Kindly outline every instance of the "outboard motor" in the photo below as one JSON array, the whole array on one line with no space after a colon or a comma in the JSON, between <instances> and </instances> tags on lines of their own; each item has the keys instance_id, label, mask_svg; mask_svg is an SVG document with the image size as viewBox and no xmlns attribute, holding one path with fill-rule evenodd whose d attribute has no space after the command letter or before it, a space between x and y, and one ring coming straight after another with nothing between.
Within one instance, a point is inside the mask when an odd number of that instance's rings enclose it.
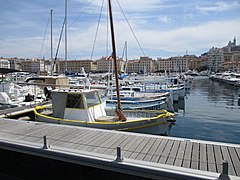
<instances>
[{"instance_id":1,"label":"outboard motor","mask_svg":"<svg viewBox=\"0 0 240 180\"><path fill-rule=\"evenodd\" d=\"M34 101L34 95L32 95L28 93L29 94L25 96L25 98L24 102L30 102Z\"/></svg>"}]
</instances>

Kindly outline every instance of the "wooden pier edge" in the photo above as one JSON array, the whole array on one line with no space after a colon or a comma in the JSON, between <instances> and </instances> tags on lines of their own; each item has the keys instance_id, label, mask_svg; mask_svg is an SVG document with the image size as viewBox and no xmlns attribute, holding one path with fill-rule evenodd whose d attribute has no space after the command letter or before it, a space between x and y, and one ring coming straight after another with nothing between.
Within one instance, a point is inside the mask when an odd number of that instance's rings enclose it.
<instances>
[{"instance_id":1,"label":"wooden pier edge","mask_svg":"<svg viewBox=\"0 0 240 180\"><path fill-rule=\"evenodd\" d=\"M160 136L106 130L72 126L17 120L0 118L0 148L5 150L18 152L36 156L43 157L86 166L103 169L116 172L148 178L159 179L159 177L171 179L219 179L227 177L231 179L240 179L239 174L240 168L240 145L217 142L203 141L199 140ZM200 168L202 167L214 168L211 166L214 165L215 171ZM186 156L191 147L192 156ZM184 164L189 162L191 165ZM218 152L223 154L217 155ZM215 151L211 150L215 147Z\"/></svg>"}]
</instances>

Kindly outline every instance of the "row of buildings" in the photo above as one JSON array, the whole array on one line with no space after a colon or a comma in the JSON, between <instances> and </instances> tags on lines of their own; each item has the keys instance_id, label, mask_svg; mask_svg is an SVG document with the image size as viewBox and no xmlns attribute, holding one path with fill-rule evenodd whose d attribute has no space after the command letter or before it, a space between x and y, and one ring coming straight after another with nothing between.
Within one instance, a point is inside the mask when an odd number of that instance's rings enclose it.
<instances>
[{"instance_id":1,"label":"row of buildings","mask_svg":"<svg viewBox=\"0 0 240 180\"><path fill-rule=\"evenodd\" d=\"M205 53L200 56L192 55L187 55L174 57L163 59L161 58L153 59L149 57L140 57L139 59L129 60L124 60L118 57L117 61L118 69L123 72L130 73L142 73L165 72L163 71L172 72L184 72L188 70L204 70L208 69L211 71L217 72L227 70L235 71L236 72L240 72L240 45L236 45L236 40L235 36L232 43L230 40L227 46L220 48L212 47L209 51ZM111 58L103 57L97 60L69 60L65 61L60 59L55 62L52 62L48 60L40 59L29 59L9 58L5 58L1 57L0 60L0 67L4 68L8 68L31 72L33 73L52 72L64 73L66 70L70 72L79 72L82 67L84 68L86 72L107 72L112 69L113 64Z\"/></svg>"}]
</instances>

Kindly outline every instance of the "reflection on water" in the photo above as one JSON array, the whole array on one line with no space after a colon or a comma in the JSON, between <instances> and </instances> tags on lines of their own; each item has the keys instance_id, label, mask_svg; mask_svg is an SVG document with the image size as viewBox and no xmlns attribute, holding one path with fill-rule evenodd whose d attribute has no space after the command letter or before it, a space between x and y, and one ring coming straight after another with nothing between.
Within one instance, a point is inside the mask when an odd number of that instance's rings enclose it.
<instances>
[{"instance_id":1,"label":"reflection on water","mask_svg":"<svg viewBox=\"0 0 240 180\"><path fill-rule=\"evenodd\" d=\"M177 112L180 110L183 110L184 112L185 108L185 99L180 99L178 102L174 103L173 107L174 105L174 111Z\"/></svg>"},{"instance_id":2,"label":"reflection on water","mask_svg":"<svg viewBox=\"0 0 240 180\"><path fill-rule=\"evenodd\" d=\"M171 128L170 136L174 136L181 137L198 139L216 141L226 142L233 143L240 143L240 106L239 93L240 88L234 87L210 80L206 77L198 77L193 80L192 87L189 92L186 92L185 100L180 101L176 104L173 105L178 114L176 118L176 125Z\"/></svg>"}]
</instances>

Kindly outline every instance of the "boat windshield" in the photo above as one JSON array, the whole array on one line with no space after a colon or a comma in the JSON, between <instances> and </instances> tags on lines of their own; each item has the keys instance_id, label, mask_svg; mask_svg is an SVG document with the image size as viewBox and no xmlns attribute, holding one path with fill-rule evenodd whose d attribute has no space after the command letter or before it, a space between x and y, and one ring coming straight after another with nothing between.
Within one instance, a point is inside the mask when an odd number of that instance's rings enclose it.
<instances>
[{"instance_id":1,"label":"boat windshield","mask_svg":"<svg viewBox=\"0 0 240 180\"><path fill-rule=\"evenodd\" d=\"M83 95L81 94L68 94L66 107L69 108L79 108L84 109L84 102Z\"/></svg>"},{"instance_id":2,"label":"boat windshield","mask_svg":"<svg viewBox=\"0 0 240 180\"><path fill-rule=\"evenodd\" d=\"M101 103L101 101L99 97L97 92L93 92L91 93L87 93L86 96L87 105L88 107L92 107Z\"/></svg>"}]
</instances>

